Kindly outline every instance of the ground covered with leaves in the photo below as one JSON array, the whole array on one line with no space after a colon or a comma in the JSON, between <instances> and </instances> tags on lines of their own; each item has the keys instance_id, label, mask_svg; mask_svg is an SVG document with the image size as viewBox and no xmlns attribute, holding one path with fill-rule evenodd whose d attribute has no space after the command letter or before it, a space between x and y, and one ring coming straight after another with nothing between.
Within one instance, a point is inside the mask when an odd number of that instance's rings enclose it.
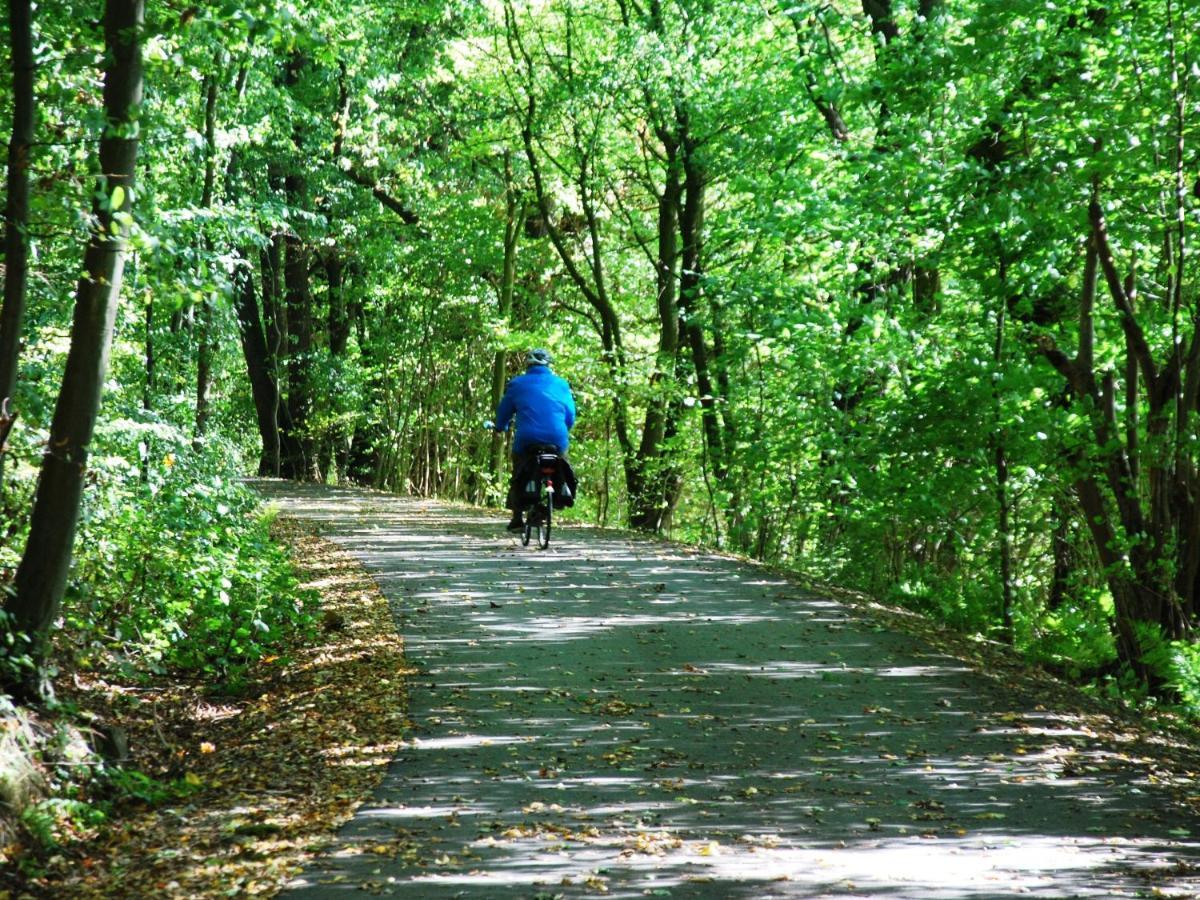
<instances>
[{"instance_id":1,"label":"ground covered with leaves","mask_svg":"<svg viewBox=\"0 0 1200 900\"><path fill-rule=\"evenodd\" d=\"M121 788L100 814L84 815L77 804L45 833L40 847L31 835L0 850L0 897L210 897L272 894L318 851L378 783L402 736L406 706L403 649L385 599L354 559L306 526L285 520L276 524L281 536L292 545L302 579L323 598L315 639L300 641L283 653L263 659L236 690L164 677L136 683L97 678L76 678L58 688L62 698L128 734L129 760L114 780Z\"/></svg>"}]
</instances>

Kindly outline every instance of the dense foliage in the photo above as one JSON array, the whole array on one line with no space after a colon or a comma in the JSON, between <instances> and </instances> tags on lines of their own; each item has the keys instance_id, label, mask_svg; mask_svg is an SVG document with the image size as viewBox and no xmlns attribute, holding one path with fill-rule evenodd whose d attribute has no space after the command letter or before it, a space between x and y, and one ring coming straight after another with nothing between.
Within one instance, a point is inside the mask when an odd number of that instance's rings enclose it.
<instances>
[{"instance_id":1,"label":"dense foliage","mask_svg":"<svg viewBox=\"0 0 1200 900\"><path fill-rule=\"evenodd\" d=\"M88 602L103 605L103 633L188 664L225 664L275 625L261 611L280 574L259 535L227 524L246 510L217 461L235 443L266 474L363 482L404 492L498 502L506 476L503 446L479 430L527 346L547 345L579 396L581 415L572 449L586 516L718 545L910 605L959 628L1010 641L1064 672L1119 675L1190 698L1197 692L1191 630L1200 586L1199 299L1191 254L1200 190L1196 137L1200 48L1194 10L1173 0L1128 4L921 0L772 4L702 0L501 0L261 4L251 0L149 10L139 190L103 422L115 466L97 468L67 621L81 623ZM5 484L5 565L12 564L39 438L53 404L93 168L87 138L96 131L97 4L75 0L71 13L38 9L38 143L32 157L33 277L14 407L20 412ZM199 628L216 655L200 662L172 644L172 635Z\"/></svg>"},{"instance_id":2,"label":"dense foliage","mask_svg":"<svg viewBox=\"0 0 1200 900\"><path fill-rule=\"evenodd\" d=\"M61 659L75 666L115 667L129 675L166 669L190 671L218 682L236 681L241 670L311 622L312 598L298 591L289 560L268 534L269 523L252 494L238 483L237 449L218 441L194 449L190 437L167 425L147 422L116 418L101 429L90 468L90 482L78 538L73 571L62 611ZM23 545L22 519L15 516L9 527L13 540L0 551L0 566L15 567L17 550ZM5 501L12 508L28 502L27 471L19 470L10 477ZM10 635L8 666L27 666L24 643Z\"/></svg>"}]
</instances>

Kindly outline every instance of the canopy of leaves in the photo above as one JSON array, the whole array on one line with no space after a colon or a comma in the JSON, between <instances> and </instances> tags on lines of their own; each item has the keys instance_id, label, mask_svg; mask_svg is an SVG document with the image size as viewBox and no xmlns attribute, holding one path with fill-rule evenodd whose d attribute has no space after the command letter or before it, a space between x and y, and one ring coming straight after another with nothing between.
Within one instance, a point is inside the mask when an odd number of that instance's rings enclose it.
<instances>
[{"instance_id":1,"label":"canopy of leaves","mask_svg":"<svg viewBox=\"0 0 1200 900\"><path fill-rule=\"evenodd\" d=\"M177 525L179 554L201 553L187 612L231 652L261 629L254 599L218 625L224 580L252 598L277 576L231 567L249 538L228 542L212 504L241 509L212 460L267 470L246 333L264 336L259 373L277 391L273 411L294 474L496 504L506 486L502 452L479 428L528 346L549 346L581 406L572 448L584 518L660 528L913 605L965 630L1010 640L1063 670L1099 672L1127 651L1110 628L1150 619L1168 639L1188 640L1200 539L1188 523L1197 457L1193 344L1200 301L1190 250L1197 219L1200 56L1194 10L1173 0L1109 7L1072 3L918 0L783 4L681 0L280 3L211 2L150 10L136 232L103 415L119 488L99 470L68 622L100 603L111 638L145 640L168 655L175 613L139 604L139 549ZM65 353L71 291L91 193L99 109L97 4L79 1L37 14L39 141L33 160L35 263L11 454L18 474L5 485L6 547L19 547L20 519ZM1086 305L1092 202L1102 210L1118 286L1128 276L1137 293L1127 311L1105 281ZM1109 380L1110 419L1056 364L1087 344L1096 385ZM210 343L212 425L191 449L198 361ZM1152 383L1131 336L1131 316L1160 372L1179 373ZM181 576L167 557L154 557L164 583ZM1124 481L1105 480L1120 455ZM124 500L154 497L144 514ZM1130 491L1146 514L1128 516ZM1160 489L1181 499L1156 507Z\"/></svg>"}]
</instances>

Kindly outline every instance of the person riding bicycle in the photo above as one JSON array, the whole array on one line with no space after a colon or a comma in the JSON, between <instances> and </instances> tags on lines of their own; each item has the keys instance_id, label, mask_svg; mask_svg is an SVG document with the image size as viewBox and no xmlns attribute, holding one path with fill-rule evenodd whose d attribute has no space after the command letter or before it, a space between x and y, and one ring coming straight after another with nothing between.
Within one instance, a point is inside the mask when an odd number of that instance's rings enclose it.
<instances>
[{"instance_id":1,"label":"person riding bicycle","mask_svg":"<svg viewBox=\"0 0 1200 900\"><path fill-rule=\"evenodd\" d=\"M506 505L513 512L507 530L518 531L523 529L521 506L520 475L534 450L552 446L560 456L565 456L569 442L568 432L574 424L576 413L575 402L568 381L550 372L551 355L541 348L530 350L526 357L526 372L511 379L497 408L494 429L499 432L506 431L515 418L516 434L512 447L513 469Z\"/></svg>"}]
</instances>

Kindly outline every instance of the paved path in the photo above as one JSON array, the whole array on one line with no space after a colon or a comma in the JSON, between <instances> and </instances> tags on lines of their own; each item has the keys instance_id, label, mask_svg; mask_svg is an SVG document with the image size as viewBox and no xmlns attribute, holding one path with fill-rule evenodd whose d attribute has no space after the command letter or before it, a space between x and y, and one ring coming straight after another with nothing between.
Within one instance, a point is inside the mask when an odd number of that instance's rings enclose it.
<instances>
[{"instance_id":1,"label":"paved path","mask_svg":"<svg viewBox=\"0 0 1200 900\"><path fill-rule=\"evenodd\" d=\"M823 897L936 898L1196 896L1200 856L1191 821L1140 761L1062 708L1040 709L998 680L752 566L583 527L564 527L546 553L524 548L502 531L502 515L348 491L277 484L262 487L290 515L319 520L323 531L361 559L389 598L416 674L409 683L411 731L376 795L342 831L339 845L294 882L288 897L310 900L358 891L412 898L692 897L715 898Z\"/></svg>"}]
</instances>

